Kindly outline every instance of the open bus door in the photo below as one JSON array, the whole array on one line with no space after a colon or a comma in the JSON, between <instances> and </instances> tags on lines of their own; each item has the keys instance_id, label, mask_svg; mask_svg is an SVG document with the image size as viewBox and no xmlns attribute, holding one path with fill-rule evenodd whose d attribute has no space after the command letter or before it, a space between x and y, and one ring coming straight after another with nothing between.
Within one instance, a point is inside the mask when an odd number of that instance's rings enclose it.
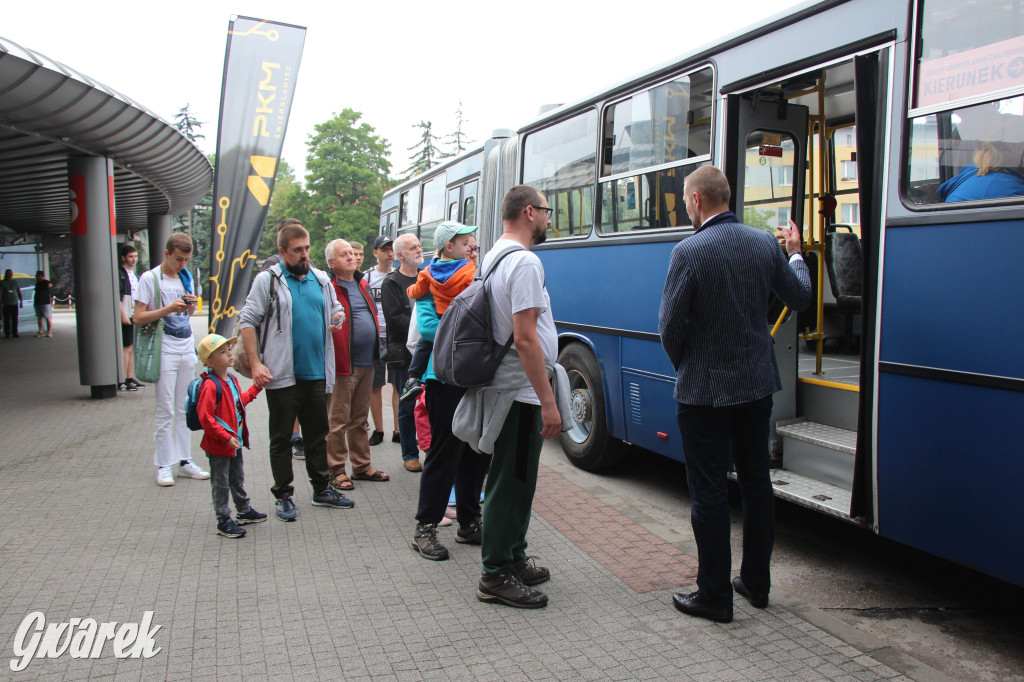
<instances>
[{"instance_id":1,"label":"open bus door","mask_svg":"<svg viewBox=\"0 0 1024 682\"><path fill-rule=\"evenodd\" d=\"M806 174L809 112L807 107L788 103L782 89L763 88L759 90L737 95L728 95L725 170L733 189L731 208L744 224L775 233L776 228L791 219L798 225L803 225L804 189ZM774 332L776 358L784 388L774 396L771 448L775 455L782 450L774 425L781 421L797 417L795 380L797 375L797 316L789 315ZM771 305L766 323L774 326L783 308L781 303Z\"/></svg>"}]
</instances>

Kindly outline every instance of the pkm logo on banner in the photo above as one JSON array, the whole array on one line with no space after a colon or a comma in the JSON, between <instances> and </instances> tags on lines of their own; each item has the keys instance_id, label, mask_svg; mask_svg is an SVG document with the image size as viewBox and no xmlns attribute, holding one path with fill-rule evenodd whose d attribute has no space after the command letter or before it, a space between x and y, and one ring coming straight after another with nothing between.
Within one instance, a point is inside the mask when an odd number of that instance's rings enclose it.
<instances>
[{"instance_id":1,"label":"pkm logo on banner","mask_svg":"<svg viewBox=\"0 0 1024 682\"><path fill-rule=\"evenodd\" d=\"M92 618L71 618L68 622L47 624L43 613L38 611L27 615L17 630L13 645L13 654L19 658L10 659L10 669L15 672L23 671L33 659L58 658L66 654L73 658L99 658L108 640L113 642L112 648L115 658L151 658L161 651L163 647L156 647L154 637L162 625L152 627L153 611L145 611L141 623L123 622L119 628L117 622L98 623Z\"/></svg>"},{"instance_id":2,"label":"pkm logo on banner","mask_svg":"<svg viewBox=\"0 0 1024 682\"><path fill-rule=\"evenodd\" d=\"M269 202L271 192L269 187L265 180L273 177L276 169L277 158L264 156L250 156L250 163L252 167L256 172L256 175L249 175L247 182L248 190L261 206L267 206Z\"/></svg>"}]
</instances>

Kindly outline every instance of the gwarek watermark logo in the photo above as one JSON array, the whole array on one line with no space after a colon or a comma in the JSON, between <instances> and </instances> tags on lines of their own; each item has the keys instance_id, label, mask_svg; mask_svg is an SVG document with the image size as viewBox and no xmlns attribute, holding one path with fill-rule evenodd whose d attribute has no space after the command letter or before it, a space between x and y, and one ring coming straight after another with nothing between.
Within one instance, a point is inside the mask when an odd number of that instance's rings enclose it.
<instances>
[{"instance_id":1,"label":"gwarek watermark logo","mask_svg":"<svg viewBox=\"0 0 1024 682\"><path fill-rule=\"evenodd\" d=\"M66 654L73 658L100 658L107 642L111 641L115 658L151 658L163 649L157 646L154 637L163 625L152 626L153 611L145 611L141 623L123 622L119 628L117 622L98 622L91 618L70 618L68 622L46 624L44 613L37 611L27 615L17 630L12 651L17 658L9 660L11 671L19 672L25 669L33 659L57 658Z\"/></svg>"}]
</instances>

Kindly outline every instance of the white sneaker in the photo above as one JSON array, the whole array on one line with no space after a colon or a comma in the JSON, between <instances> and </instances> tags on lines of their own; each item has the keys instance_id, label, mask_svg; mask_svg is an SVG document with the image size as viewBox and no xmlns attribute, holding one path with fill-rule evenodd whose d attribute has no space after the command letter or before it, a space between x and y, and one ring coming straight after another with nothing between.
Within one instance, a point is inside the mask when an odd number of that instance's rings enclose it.
<instances>
[{"instance_id":1,"label":"white sneaker","mask_svg":"<svg viewBox=\"0 0 1024 682\"><path fill-rule=\"evenodd\" d=\"M210 474L202 469L193 462L189 461L184 465L180 465L178 472L179 476L183 476L195 479L205 480L210 478Z\"/></svg>"},{"instance_id":2,"label":"white sneaker","mask_svg":"<svg viewBox=\"0 0 1024 682\"><path fill-rule=\"evenodd\" d=\"M156 481L158 485L163 487L172 486L175 484L171 466L164 467L158 467Z\"/></svg>"}]
</instances>

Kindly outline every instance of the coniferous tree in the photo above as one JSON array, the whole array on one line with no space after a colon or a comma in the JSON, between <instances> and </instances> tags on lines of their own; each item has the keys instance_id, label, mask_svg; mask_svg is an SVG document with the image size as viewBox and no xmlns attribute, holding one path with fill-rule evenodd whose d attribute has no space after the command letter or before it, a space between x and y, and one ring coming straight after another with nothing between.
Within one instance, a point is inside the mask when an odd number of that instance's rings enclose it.
<instances>
[{"instance_id":1,"label":"coniferous tree","mask_svg":"<svg viewBox=\"0 0 1024 682\"><path fill-rule=\"evenodd\" d=\"M432 132L432 122L421 120L419 124L415 124L411 127L423 129L420 141L407 149L414 152L410 157L411 165L405 172L407 178L412 177L428 170L445 156L438 147L436 143L438 139Z\"/></svg>"}]
</instances>

